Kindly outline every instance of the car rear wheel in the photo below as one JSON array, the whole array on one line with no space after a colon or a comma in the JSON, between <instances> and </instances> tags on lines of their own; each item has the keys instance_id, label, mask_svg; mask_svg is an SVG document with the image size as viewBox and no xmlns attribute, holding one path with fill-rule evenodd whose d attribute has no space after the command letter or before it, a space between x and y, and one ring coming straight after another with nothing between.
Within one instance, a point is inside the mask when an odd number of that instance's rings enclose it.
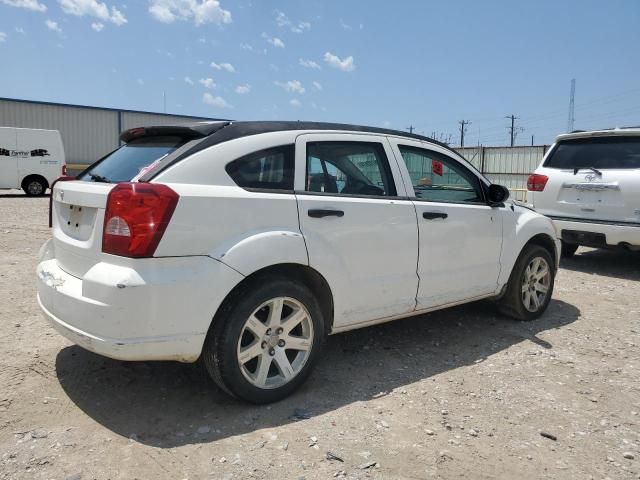
<instances>
[{"instance_id":1,"label":"car rear wheel","mask_svg":"<svg viewBox=\"0 0 640 480\"><path fill-rule=\"evenodd\" d=\"M231 297L221 308L208 335L203 351L203 360L209 374L224 391L249 402L261 404L279 400L289 395L302 384L310 372L324 341L324 322L319 304L309 289L299 283L282 278L269 277L254 282Z\"/></svg>"},{"instance_id":2,"label":"car rear wheel","mask_svg":"<svg viewBox=\"0 0 640 480\"><path fill-rule=\"evenodd\" d=\"M567 243L563 241L561 245L561 256L565 258L569 258L573 256L577 250L579 246L580 245Z\"/></svg>"},{"instance_id":3,"label":"car rear wheel","mask_svg":"<svg viewBox=\"0 0 640 480\"><path fill-rule=\"evenodd\" d=\"M22 187L23 190L27 196L39 196L44 195L47 187L46 179L36 176L31 177L27 177L24 181Z\"/></svg>"},{"instance_id":4,"label":"car rear wheel","mask_svg":"<svg viewBox=\"0 0 640 480\"><path fill-rule=\"evenodd\" d=\"M509 280L505 294L498 302L498 306L501 312L515 319L525 321L533 320L541 316L549 304L553 291L555 275L555 266L551 255L547 249L537 245L528 245L522 251L515 265Z\"/></svg>"}]
</instances>

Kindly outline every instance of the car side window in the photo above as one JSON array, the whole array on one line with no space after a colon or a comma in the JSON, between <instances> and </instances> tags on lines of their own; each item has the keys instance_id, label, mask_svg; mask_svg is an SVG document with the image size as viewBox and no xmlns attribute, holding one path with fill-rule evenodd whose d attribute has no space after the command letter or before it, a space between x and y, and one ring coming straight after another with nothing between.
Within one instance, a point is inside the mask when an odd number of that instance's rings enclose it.
<instances>
[{"instance_id":1,"label":"car side window","mask_svg":"<svg viewBox=\"0 0 640 480\"><path fill-rule=\"evenodd\" d=\"M293 191L294 179L295 148L293 144L259 151L246 155L231 162L226 165L226 171L238 186L248 189L259 189Z\"/></svg>"},{"instance_id":2,"label":"car side window","mask_svg":"<svg viewBox=\"0 0 640 480\"><path fill-rule=\"evenodd\" d=\"M466 168L445 155L421 148L399 145L401 154L411 178L416 198L422 200L438 202L471 203L479 203L484 204L484 197L478 178Z\"/></svg>"},{"instance_id":3,"label":"car side window","mask_svg":"<svg viewBox=\"0 0 640 480\"><path fill-rule=\"evenodd\" d=\"M307 172L305 189L309 192L328 193L347 195L374 196L396 196L396 191L387 157L381 143L373 142L331 141L307 143Z\"/></svg>"}]
</instances>

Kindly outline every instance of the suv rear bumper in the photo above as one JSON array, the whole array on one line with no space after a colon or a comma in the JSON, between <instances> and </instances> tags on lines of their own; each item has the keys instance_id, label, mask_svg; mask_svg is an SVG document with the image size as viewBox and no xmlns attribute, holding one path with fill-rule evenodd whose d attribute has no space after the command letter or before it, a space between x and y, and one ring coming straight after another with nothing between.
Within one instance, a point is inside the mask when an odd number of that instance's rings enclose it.
<instances>
[{"instance_id":1,"label":"suv rear bumper","mask_svg":"<svg viewBox=\"0 0 640 480\"><path fill-rule=\"evenodd\" d=\"M226 295L243 277L229 267L209 257L188 257L143 259L130 262L134 267L101 262L97 263L81 278L70 275L58 266L50 244L42 248L43 256L37 268L38 302L46 319L63 336L87 350L118 360L172 360L191 362L198 360L212 318Z\"/></svg>"},{"instance_id":2,"label":"suv rear bumper","mask_svg":"<svg viewBox=\"0 0 640 480\"><path fill-rule=\"evenodd\" d=\"M598 247L628 245L636 247L640 247L640 223L636 224L631 223L627 224L616 222L598 222L589 220L573 219L569 219L551 216L555 226L559 238L583 245ZM604 235L604 240L601 246L598 241L594 242L589 240L591 238L598 238L585 235L585 241L581 241L574 233L563 235L563 230L569 232L573 232Z\"/></svg>"}]
</instances>

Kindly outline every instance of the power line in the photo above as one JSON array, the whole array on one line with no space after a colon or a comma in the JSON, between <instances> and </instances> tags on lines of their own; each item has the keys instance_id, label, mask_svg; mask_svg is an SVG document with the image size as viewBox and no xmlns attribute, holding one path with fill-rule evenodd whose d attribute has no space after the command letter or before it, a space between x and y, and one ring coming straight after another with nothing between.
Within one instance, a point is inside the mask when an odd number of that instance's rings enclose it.
<instances>
[{"instance_id":1,"label":"power line","mask_svg":"<svg viewBox=\"0 0 640 480\"><path fill-rule=\"evenodd\" d=\"M460 132L460 146L464 148L464 138L467 125L471 125L471 122L467 120L462 120L458 122L460 126L459 130Z\"/></svg>"},{"instance_id":2,"label":"power line","mask_svg":"<svg viewBox=\"0 0 640 480\"><path fill-rule=\"evenodd\" d=\"M414 126L410 125L411 126L407 127L407 131L408 130L410 134L413 134L413 132L415 128Z\"/></svg>"}]
</instances>

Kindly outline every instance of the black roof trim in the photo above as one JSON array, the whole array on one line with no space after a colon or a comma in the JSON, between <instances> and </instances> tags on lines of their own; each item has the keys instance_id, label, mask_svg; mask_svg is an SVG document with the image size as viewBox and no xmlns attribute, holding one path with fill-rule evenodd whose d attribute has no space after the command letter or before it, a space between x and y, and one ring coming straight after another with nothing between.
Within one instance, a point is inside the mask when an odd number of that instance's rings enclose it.
<instances>
[{"instance_id":1,"label":"black roof trim","mask_svg":"<svg viewBox=\"0 0 640 480\"><path fill-rule=\"evenodd\" d=\"M127 130L120 135L120 140L126 143L134 139L146 137L161 136L177 136L186 139L191 139L207 137L228 125L231 122L225 121L214 121L212 122L196 122L170 126L163 125L161 126L154 126L138 127Z\"/></svg>"},{"instance_id":2,"label":"black roof trim","mask_svg":"<svg viewBox=\"0 0 640 480\"><path fill-rule=\"evenodd\" d=\"M84 109L93 110L129 113L144 114L155 115L167 117L183 118L206 121L228 121L228 119L212 118L199 116L168 113L147 111L126 109L94 106L62 103L14 98L0 97L0 101L7 101L37 105L63 107Z\"/></svg>"},{"instance_id":3,"label":"black roof trim","mask_svg":"<svg viewBox=\"0 0 640 480\"><path fill-rule=\"evenodd\" d=\"M142 177L139 181L149 181L170 166L189 156L214 145L239 138L271 132L299 130L334 131L341 131L378 134L396 136L423 141L443 147L459 156L460 154L447 145L425 136L395 130L376 127L335 123L303 121L233 121L227 123L224 127L217 130L196 144L192 148L173 158L167 158L155 169Z\"/></svg>"}]
</instances>

